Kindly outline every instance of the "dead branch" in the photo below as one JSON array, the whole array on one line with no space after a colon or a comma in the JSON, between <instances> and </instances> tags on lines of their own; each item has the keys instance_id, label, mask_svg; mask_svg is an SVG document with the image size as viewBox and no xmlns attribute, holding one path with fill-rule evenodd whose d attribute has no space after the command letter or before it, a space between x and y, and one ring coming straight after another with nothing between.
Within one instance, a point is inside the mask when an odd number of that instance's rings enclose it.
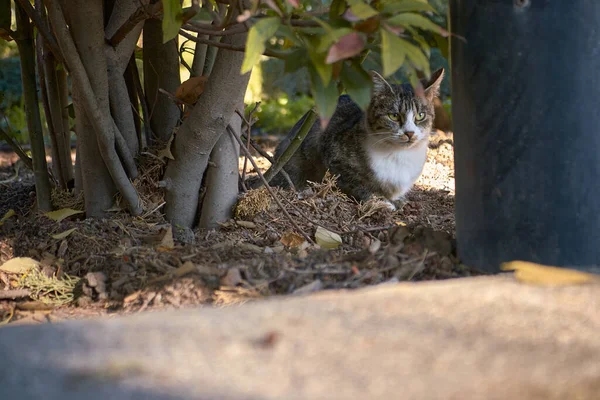
<instances>
[{"instance_id":1,"label":"dead branch","mask_svg":"<svg viewBox=\"0 0 600 400\"><path fill-rule=\"evenodd\" d=\"M115 149L115 128L113 122L103 115L80 57L69 31L60 5L57 0L47 0L48 11L49 17L56 32L58 42L69 66L74 84L79 86L79 92L85 109L89 114L90 120L93 125L101 155L116 186L129 206L130 212L134 215L139 215L142 211L138 194L130 181Z\"/></svg>"},{"instance_id":2,"label":"dead branch","mask_svg":"<svg viewBox=\"0 0 600 400\"><path fill-rule=\"evenodd\" d=\"M30 295L30 291L27 289L16 289L14 290L6 290L0 291L0 300L13 299L27 297Z\"/></svg>"},{"instance_id":3,"label":"dead branch","mask_svg":"<svg viewBox=\"0 0 600 400\"><path fill-rule=\"evenodd\" d=\"M261 102L256 102L254 107L249 113L247 120L242 118L247 124L247 140L246 147L249 152L250 149L251 130L253 122L253 115L256 111ZM242 183L245 189L245 179L247 167L248 158L249 157L245 156L244 161L241 179ZM240 113L238 111L238 116Z\"/></svg>"},{"instance_id":4,"label":"dead branch","mask_svg":"<svg viewBox=\"0 0 600 400\"><path fill-rule=\"evenodd\" d=\"M248 150L244 147L243 143L240 138L236 136L232 128L228 124L227 129L228 133L236 139L240 147L246 156L250 161L257 172L265 187L269 193L292 224L302 235L308 242L313 244L315 243L309 235L303 231L293 218L288 212L272 189L266 181L263 175L258 166L250 154Z\"/></svg>"},{"instance_id":5,"label":"dead branch","mask_svg":"<svg viewBox=\"0 0 600 400\"><path fill-rule=\"evenodd\" d=\"M142 86L138 68L135 59L135 55L132 55L128 66L131 70L133 74L133 78L135 87L141 106L144 129L146 139L146 143L151 143L153 136L152 130L150 124L150 115L148 105ZM140 145L142 143L140 140Z\"/></svg>"}]
</instances>

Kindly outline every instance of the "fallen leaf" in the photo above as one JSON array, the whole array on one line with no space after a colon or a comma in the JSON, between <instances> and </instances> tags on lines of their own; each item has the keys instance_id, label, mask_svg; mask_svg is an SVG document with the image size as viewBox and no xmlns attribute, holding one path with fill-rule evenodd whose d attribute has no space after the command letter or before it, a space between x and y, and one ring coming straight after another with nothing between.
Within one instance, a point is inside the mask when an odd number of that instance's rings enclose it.
<instances>
[{"instance_id":1,"label":"fallen leaf","mask_svg":"<svg viewBox=\"0 0 600 400\"><path fill-rule=\"evenodd\" d=\"M7 220L11 217L16 215L15 211L13 209L9 209L5 214L0 220L0 225L1 225Z\"/></svg>"},{"instance_id":2,"label":"fallen leaf","mask_svg":"<svg viewBox=\"0 0 600 400\"><path fill-rule=\"evenodd\" d=\"M164 235L162 238L160 242L159 247L169 249L171 249L175 247L175 245L173 237L172 227L170 225L165 231Z\"/></svg>"},{"instance_id":3,"label":"fallen leaf","mask_svg":"<svg viewBox=\"0 0 600 400\"><path fill-rule=\"evenodd\" d=\"M232 287L236 286L241 283L243 282L239 269L235 268L230 268L227 272L225 276L221 277L220 282L221 285L224 286Z\"/></svg>"},{"instance_id":4,"label":"fallen leaf","mask_svg":"<svg viewBox=\"0 0 600 400\"><path fill-rule=\"evenodd\" d=\"M501 264L501 269L505 271L515 271L515 276L518 281L526 283L549 286L561 286L574 285L595 282L600 282L600 275L583 272L571 269L549 266L523 261L513 261Z\"/></svg>"},{"instance_id":5,"label":"fallen leaf","mask_svg":"<svg viewBox=\"0 0 600 400\"><path fill-rule=\"evenodd\" d=\"M9 260L0 266L0 270L4 272L13 273L23 274L27 272L32 268L35 268L39 266L39 262L31 258L27 257L16 257Z\"/></svg>"},{"instance_id":6,"label":"fallen leaf","mask_svg":"<svg viewBox=\"0 0 600 400\"><path fill-rule=\"evenodd\" d=\"M284 233L280 240L280 242L285 246L291 248L299 247L305 240L302 236L292 231L291 231Z\"/></svg>"},{"instance_id":7,"label":"fallen leaf","mask_svg":"<svg viewBox=\"0 0 600 400\"><path fill-rule=\"evenodd\" d=\"M299 295L306 294L321 290L323 289L323 284L320 280L316 280L299 288L293 291L294 296L295 295Z\"/></svg>"},{"instance_id":8,"label":"fallen leaf","mask_svg":"<svg viewBox=\"0 0 600 400\"><path fill-rule=\"evenodd\" d=\"M358 32L352 32L343 36L336 42L330 48L325 62L328 64L332 64L338 61L350 58L360 53L365 45L365 40Z\"/></svg>"},{"instance_id":9,"label":"fallen leaf","mask_svg":"<svg viewBox=\"0 0 600 400\"><path fill-rule=\"evenodd\" d=\"M256 228L256 224L254 222L250 221L237 220L236 223L238 225L242 227L249 228Z\"/></svg>"},{"instance_id":10,"label":"fallen leaf","mask_svg":"<svg viewBox=\"0 0 600 400\"><path fill-rule=\"evenodd\" d=\"M49 218L57 222L59 222L73 215L84 213L81 211L68 208L64 208L62 209L61 209L45 213L44 215Z\"/></svg>"},{"instance_id":11,"label":"fallen leaf","mask_svg":"<svg viewBox=\"0 0 600 400\"><path fill-rule=\"evenodd\" d=\"M205 87L208 77L204 76L196 76L190 78L181 84L177 89L175 95L176 97L186 103L191 104L195 104L200 96L204 91Z\"/></svg>"},{"instance_id":12,"label":"fallen leaf","mask_svg":"<svg viewBox=\"0 0 600 400\"><path fill-rule=\"evenodd\" d=\"M339 247L343 243L342 239L339 235L324 228L320 226L316 229L315 237L316 241L322 248L331 249L335 249Z\"/></svg>"},{"instance_id":13,"label":"fallen leaf","mask_svg":"<svg viewBox=\"0 0 600 400\"><path fill-rule=\"evenodd\" d=\"M180 277L192 272L194 272L197 270L196 266L193 262L189 261L187 261L179 267L174 271L173 272L173 276L176 277Z\"/></svg>"},{"instance_id":14,"label":"fallen leaf","mask_svg":"<svg viewBox=\"0 0 600 400\"><path fill-rule=\"evenodd\" d=\"M77 228L74 228L67 230L58 234L52 235L51 236L53 239L60 240L64 239L77 230Z\"/></svg>"},{"instance_id":15,"label":"fallen leaf","mask_svg":"<svg viewBox=\"0 0 600 400\"><path fill-rule=\"evenodd\" d=\"M162 160L163 158L167 158L173 160L175 159L171 151L171 149L172 143L174 139L174 135L171 135L165 147L157 152L157 156Z\"/></svg>"}]
</instances>

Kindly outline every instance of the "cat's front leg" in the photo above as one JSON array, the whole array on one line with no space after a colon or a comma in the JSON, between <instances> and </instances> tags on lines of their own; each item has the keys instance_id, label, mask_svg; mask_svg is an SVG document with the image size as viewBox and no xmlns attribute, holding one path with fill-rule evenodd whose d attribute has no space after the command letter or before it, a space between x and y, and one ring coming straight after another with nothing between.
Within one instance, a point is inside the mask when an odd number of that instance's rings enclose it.
<instances>
[{"instance_id":1,"label":"cat's front leg","mask_svg":"<svg viewBox=\"0 0 600 400\"><path fill-rule=\"evenodd\" d=\"M401 211L408 202L408 201L404 196L400 196L393 199L386 199L385 203L391 211Z\"/></svg>"}]
</instances>

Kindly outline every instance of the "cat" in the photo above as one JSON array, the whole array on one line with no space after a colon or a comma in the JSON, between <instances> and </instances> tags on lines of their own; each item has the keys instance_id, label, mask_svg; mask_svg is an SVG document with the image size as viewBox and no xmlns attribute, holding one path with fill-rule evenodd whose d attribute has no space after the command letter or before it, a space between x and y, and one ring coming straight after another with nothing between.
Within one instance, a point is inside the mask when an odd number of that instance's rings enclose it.
<instances>
[{"instance_id":1,"label":"cat","mask_svg":"<svg viewBox=\"0 0 600 400\"><path fill-rule=\"evenodd\" d=\"M427 157L428 144L434 118L434 99L439 93L439 88L445 72L439 68L428 80L421 80L425 95L418 97L410 84L391 84L375 71L370 72L373 84L370 103L365 113L347 94L339 97L336 109L325 130L321 130L321 122L317 119L299 148L284 167L295 187L300 190L306 187L308 181L321 182L327 170L338 176L337 185L346 194L361 202L375 195L383 196L392 211L404 202L404 197L421 174ZM305 114L296 124L277 148L275 154L276 159L281 156L309 114ZM289 187L288 181L279 173L272 179L272 184L282 187Z\"/></svg>"}]
</instances>

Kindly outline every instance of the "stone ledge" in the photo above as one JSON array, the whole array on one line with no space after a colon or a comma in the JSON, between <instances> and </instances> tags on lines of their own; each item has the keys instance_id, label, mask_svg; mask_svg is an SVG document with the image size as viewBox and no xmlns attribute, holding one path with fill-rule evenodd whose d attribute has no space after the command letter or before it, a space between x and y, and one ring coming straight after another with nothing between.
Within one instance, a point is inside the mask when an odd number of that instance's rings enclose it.
<instances>
[{"instance_id":1,"label":"stone ledge","mask_svg":"<svg viewBox=\"0 0 600 400\"><path fill-rule=\"evenodd\" d=\"M304 399L597 399L600 395L600 287L589 285L559 288L540 288L515 283L512 277L481 277L446 281L386 285L357 291L327 292L306 297L276 299L222 309L210 308L151 313L119 318L68 322L54 325L6 327L0 330L0 399L112 399L225 399L229 400Z\"/></svg>"}]
</instances>

